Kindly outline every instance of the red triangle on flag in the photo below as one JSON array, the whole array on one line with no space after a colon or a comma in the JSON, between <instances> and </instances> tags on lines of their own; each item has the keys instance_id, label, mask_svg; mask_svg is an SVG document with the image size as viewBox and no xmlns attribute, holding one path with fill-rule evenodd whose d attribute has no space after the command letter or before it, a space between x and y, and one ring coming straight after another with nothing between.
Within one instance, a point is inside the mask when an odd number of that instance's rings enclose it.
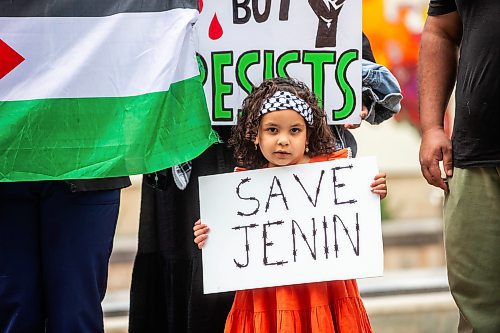
<instances>
[{"instance_id":1,"label":"red triangle on flag","mask_svg":"<svg viewBox=\"0 0 500 333\"><path fill-rule=\"evenodd\" d=\"M21 63L26 59L23 57L8 45L0 38L0 80L5 76Z\"/></svg>"}]
</instances>

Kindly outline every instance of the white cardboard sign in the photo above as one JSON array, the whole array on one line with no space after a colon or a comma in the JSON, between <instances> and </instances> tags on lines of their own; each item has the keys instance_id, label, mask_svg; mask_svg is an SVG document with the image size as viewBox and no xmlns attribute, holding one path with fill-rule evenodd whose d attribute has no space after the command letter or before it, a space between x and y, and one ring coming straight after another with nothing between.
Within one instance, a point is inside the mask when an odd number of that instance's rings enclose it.
<instances>
[{"instance_id":1,"label":"white cardboard sign","mask_svg":"<svg viewBox=\"0 0 500 333\"><path fill-rule=\"evenodd\" d=\"M201 219L210 227L209 237L203 249L203 270L204 292L211 293L235 290L312 282L380 276L383 272L383 253L379 196L370 192L370 185L378 171L374 156L354 159L346 159L207 176L199 178Z\"/></svg>"},{"instance_id":2,"label":"white cardboard sign","mask_svg":"<svg viewBox=\"0 0 500 333\"><path fill-rule=\"evenodd\" d=\"M230 1L210 0L202 0L200 17L196 25L199 40L198 51L202 78L212 123L218 125L234 125L243 100L250 92L252 85L257 86L265 79L279 76L283 77L287 76L299 79L308 85L323 104L327 117L328 123L359 123L361 106L361 55L362 41L361 0L234 0Z\"/></svg>"}]
</instances>

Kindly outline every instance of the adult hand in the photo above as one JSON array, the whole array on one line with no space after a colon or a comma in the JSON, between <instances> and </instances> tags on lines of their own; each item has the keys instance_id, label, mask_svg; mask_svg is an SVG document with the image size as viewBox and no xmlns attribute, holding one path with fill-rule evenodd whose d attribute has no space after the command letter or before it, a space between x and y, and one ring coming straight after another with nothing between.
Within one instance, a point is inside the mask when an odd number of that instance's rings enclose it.
<instances>
[{"instance_id":1,"label":"adult hand","mask_svg":"<svg viewBox=\"0 0 500 333\"><path fill-rule=\"evenodd\" d=\"M441 170L439 165L439 161L443 161L444 172L447 177L451 177L453 173L452 148L452 145L450 140L442 128L433 128L423 132L419 155L422 174L429 184L441 188L446 192L449 192L448 187L445 181L441 176Z\"/></svg>"},{"instance_id":2,"label":"adult hand","mask_svg":"<svg viewBox=\"0 0 500 333\"><path fill-rule=\"evenodd\" d=\"M368 115L368 110L367 108L363 103L362 108L362 109L360 113L361 120L364 120ZM349 129L355 129L361 126L361 122L358 124L344 124L344 128Z\"/></svg>"}]
</instances>

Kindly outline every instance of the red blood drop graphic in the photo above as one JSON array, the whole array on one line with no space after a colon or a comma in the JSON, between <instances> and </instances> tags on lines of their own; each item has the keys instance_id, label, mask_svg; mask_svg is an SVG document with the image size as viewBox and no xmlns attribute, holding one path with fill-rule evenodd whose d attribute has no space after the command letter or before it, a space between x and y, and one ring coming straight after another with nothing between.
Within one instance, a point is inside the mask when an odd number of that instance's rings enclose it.
<instances>
[{"instance_id":1,"label":"red blood drop graphic","mask_svg":"<svg viewBox=\"0 0 500 333\"><path fill-rule=\"evenodd\" d=\"M201 13L203 9L203 0L199 0L199 12Z\"/></svg>"},{"instance_id":2,"label":"red blood drop graphic","mask_svg":"<svg viewBox=\"0 0 500 333\"><path fill-rule=\"evenodd\" d=\"M214 14L214 17L213 17L209 27L209 31L208 34L210 39L215 40L219 39L223 34L223 31L222 26L221 26L216 14Z\"/></svg>"}]
</instances>

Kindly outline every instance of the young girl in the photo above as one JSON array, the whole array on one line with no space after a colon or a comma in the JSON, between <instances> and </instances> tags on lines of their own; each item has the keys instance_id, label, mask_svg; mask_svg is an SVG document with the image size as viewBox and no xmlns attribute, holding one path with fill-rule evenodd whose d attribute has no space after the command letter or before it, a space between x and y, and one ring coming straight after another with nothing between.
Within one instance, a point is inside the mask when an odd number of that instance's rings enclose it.
<instances>
[{"instance_id":1,"label":"young girl","mask_svg":"<svg viewBox=\"0 0 500 333\"><path fill-rule=\"evenodd\" d=\"M348 149L334 151L335 140L313 93L302 83L292 79L277 78L265 81L250 94L243 102L243 111L232 133L230 144L234 147L236 160L244 168L237 168L237 171L267 167L273 167L316 162L351 157ZM314 283L237 291L232 308L226 321L225 333L363 333L372 331L367 315L361 300L355 280ZM194 241L201 250L207 238L209 227L198 220L193 228L195 237ZM379 173L371 185L371 190L383 199L387 193L385 174Z\"/></svg>"}]
</instances>

